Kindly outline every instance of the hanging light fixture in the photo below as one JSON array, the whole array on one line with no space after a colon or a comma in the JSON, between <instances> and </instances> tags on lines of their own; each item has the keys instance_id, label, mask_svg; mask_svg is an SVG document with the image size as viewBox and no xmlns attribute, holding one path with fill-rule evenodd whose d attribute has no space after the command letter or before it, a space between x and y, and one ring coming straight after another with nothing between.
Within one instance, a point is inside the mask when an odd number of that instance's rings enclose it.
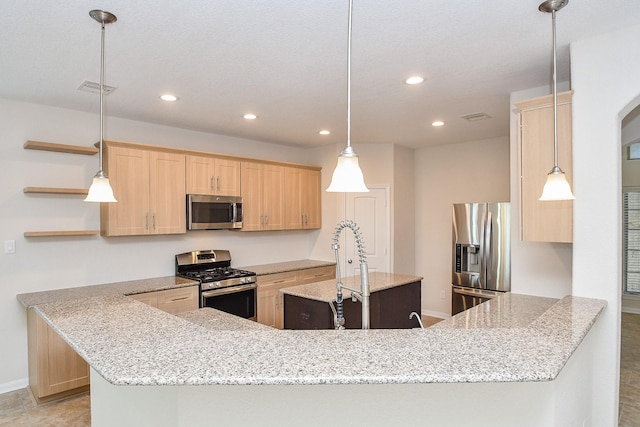
<instances>
[{"instance_id":1,"label":"hanging light fixture","mask_svg":"<svg viewBox=\"0 0 640 427\"><path fill-rule=\"evenodd\" d=\"M92 202L118 202L115 198L107 176L103 170L103 153L104 131L103 93L104 91L104 50L105 24L113 23L117 20L116 16L108 12L100 10L92 10L88 13L92 18L101 24L101 58L100 81L100 130L99 153L99 164L100 168L94 177L87 196L83 201Z\"/></svg>"},{"instance_id":2,"label":"hanging light fixture","mask_svg":"<svg viewBox=\"0 0 640 427\"><path fill-rule=\"evenodd\" d=\"M348 33L347 84L347 145L338 157L338 162L333 174L331 184L326 190L328 192L369 192L369 190L364 182L363 174L359 166L358 156L351 146L351 45L352 23L353 0L349 0L349 7Z\"/></svg>"},{"instance_id":3,"label":"hanging light fixture","mask_svg":"<svg viewBox=\"0 0 640 427\"><path fill-rule=\"evenodd\" d=\"M554 166L549 173L541 196L539 200L543 201L564 200L571 200L575 199L570 186L566 179L565 174L558 165L558 141L557 118L557 78L556 73L557 65L556 42L556 12L568 4L568 0L547 0L539 5L539 10L543 12L552 14L553 40L553 76L552 80L554 127Z\"/></svg>"}]
</instances>

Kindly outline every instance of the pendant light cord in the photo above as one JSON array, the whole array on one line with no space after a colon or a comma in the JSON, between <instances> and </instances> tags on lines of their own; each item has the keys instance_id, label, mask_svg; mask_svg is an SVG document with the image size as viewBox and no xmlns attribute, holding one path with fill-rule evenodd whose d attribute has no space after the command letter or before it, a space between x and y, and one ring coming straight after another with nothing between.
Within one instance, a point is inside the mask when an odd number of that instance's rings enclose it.
<instances>
[{"instance_id":1,"label":"pendant light cord","mask_svg":"<svg viewBox=\"0 0 640 427\"><path fill-rule=\"evenodd\" d=\"M103 144L104 136L103 132L104 126L103 102L104 82L104 59L105 25L104 20L101 24L101 57L100 80L100 91L99 95L100 101L100 130L99 153L99 160L100 172L103 172Z\"/></svg>"},{"instance_id":2,"label":"pendant light cord","mask_svg":"<svg viewBox=\"0 0 640 427\"><path fill-rule=\"evenodd\" d=\"M557 170L559 168L558 163L558 141L557 118L557 78L556 74L557 64L556 41L556 12L554 9L552 12L552 26L553 28L552 32L553 36L553 76L552 80L553 88L553 103L554 125L554 170Z\"/></svg>"},{"instance_id":3,"label":"pendant light cord","mask_svg":"<svg viewBox=\"0 0 640 427\"><path fill-rule=\"evenodd\" d=\"M348 31L348 44L347 67L347 147L351 147L351 50L352 28L352 20L353 4L353 0L349 0L349 8Z\"/></svg>"}]
</instances>

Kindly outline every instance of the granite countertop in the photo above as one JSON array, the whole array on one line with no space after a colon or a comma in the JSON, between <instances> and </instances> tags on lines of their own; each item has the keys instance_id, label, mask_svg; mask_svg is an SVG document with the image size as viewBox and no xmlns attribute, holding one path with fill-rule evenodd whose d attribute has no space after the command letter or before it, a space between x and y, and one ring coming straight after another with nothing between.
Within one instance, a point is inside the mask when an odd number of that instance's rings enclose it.
<instances>
[{"instance_id":1,"label":"granite countertop","mask_svg":"<svg viewBox=\"0 0 640 427\"><path fill-rule=\"evenodd\" d=\"M325 302L334 302L336 299L336 278L324 281L284 288L279 290L284 294ZM395 287L422 280L422 277L416 276L377 272L370 272L369 277L370 293ZM344 286L354 289L360 289L361 278L359 275L342 278L342 282ZM351 292L345 289L343 292L344 299L351 298Z\"/></svg>"},{"instance_id":2,"label":"granite countertop","mask_svg":"<svg viewBox=\"0 0 640 427\"><path fill-rule=\"evenodd\" d=\"M279 273L292 271L305 269L335 265L335 261L322 261L305 259L307 260L299 260L259 265L240 267L241 269L254 272L258 275L263 275Z\"/></svg>"},{"instance_id":3,"label":"granite countertop","mask_svg":"<svg viewBox=\"0 0 640 427\"><path fill-rule=\"evenodd\" d=\"M296 331L258 328L254 329L214 328L208 320L190 321L207 313L185 314L182 319L121 295L108 295L39 304L33 308L107 381L116 385L187 385L335 384L521 382L553 380L595 322L606 305L605 301L569 296L558 300L507 293L427 329L393 330L352 330Z\"/></svg>"},{"instance_id":4,"label":"granite countertop","mask_svg":"<svg viewBox=\"0 0 640 427\"><path fill-rule=\"evenodd\" d=\"M20 294L17 295L18 300L27 308L37 305L52 302L93 297L98 296L121 295L132 295L142 293L199 285L198 281L172 276L164 277L129 281L106 284L86 286Z\"/></svg>"},{"instance_id":5,"label":"granite countertop","mask_svg":"<svg viewBox=\"0 0 640 427\"><path fill-rule=\"evenodd\" d=\"M197 325L201 326L210 330L222 331L223 330L271 330L272 328L268 326L224 312L208 307L203 308L186 312L177 313L176 316Z\"/></svg>"}]
</instances>

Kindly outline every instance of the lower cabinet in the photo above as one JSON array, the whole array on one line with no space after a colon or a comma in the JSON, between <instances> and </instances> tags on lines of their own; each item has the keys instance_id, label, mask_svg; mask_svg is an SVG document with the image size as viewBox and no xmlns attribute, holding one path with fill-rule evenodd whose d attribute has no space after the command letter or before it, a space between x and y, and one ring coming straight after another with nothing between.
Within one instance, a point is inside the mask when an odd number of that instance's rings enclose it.
<instances>
[{"instance_id":1,"label":"lower cabinet","mask_svg":"<svg viewBox=\"0 0 640 427\"><path fill-rule=\"evenodd\" d=\"M28 342L29 387L37 403L44 403L89 389L89 365L31 308L27 310Z\"/></svg>"},{"instance_id":2,"label":"lower cabinet","mask_svg":"<svg viewBox=\"0 0 640 427\"><path fill-rule=\"evenodd\" d=\"M416 327L416 321L409 318L410 312L420 313L421 295L421 281L411 283L371 293L370 298L370 329L409 329ZM289 329L307 330L322 329L334 329L334 313L327 302L313 300L291 295L284 295L285 308L284 319L284 328ZM362 304L358 301L354 302L349 298L345 298L343 305L344 309L345 327L349 329L360 329L362 325Z\"/></svg>"},{"instance_id":3,"label":"lower cabinet","mask_svg":"<svg viewBox=\"0 0 640 427\"><path fill-rule=\"evenodd\" d=\"M333 279L335 276L335 266L324 266L287 272L264 275L257 276L257 321L262 324L280 329L284 328L284 297L280 290L287 287Z\"/></svg>"},{"instance_id":4,"label":"lower cabinet","mask_svg":"<svg viewBox=\"0 0 640 427\"><path fill-rule=\"evenodd\" d=\"M199 300L198 302L199 292L197 286L190 286L181 288L166 290L130 295L130 297L134 299L169 313L174 314L187 311L195 310L199 308Z\"/></svg>"}]
</instances>

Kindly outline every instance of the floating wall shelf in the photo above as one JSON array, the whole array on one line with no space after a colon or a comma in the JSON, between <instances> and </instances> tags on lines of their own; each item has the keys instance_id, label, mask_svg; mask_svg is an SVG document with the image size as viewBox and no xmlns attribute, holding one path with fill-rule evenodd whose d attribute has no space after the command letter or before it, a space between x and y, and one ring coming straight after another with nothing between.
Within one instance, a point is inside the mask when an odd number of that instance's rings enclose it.
<instances>
[{"instance_id":1,"label":"floating wall shelf","mask_svg":"<svg viewBox=\"0 0 640 427\"><path fill-rule=\"evenodd\" d=\"M50 194L80 195L88 195L88 189L78 188L64 188L42 187L25 187L23 191L25 193Z\"/></svg>"},{"instance_id":2,"label":"floating wall shelf","mask_svg":"<svg viewBox=\"0 0 640 427\"><path fill-rule=\"evenodd\" d=\"M94 147L87 147L70 145L35 141L28 140L24 145L24 149L28 149L46 151L60 152L73 154L90 155L94 155L98 153L98 148Z\"/></svg>"},{"instance_id":3,"label":"floating wall shelf","mask_svg":"<svg viewBox=\"0 0 640 427\"><path fill-rule=\"evenodd\" d=\"M66 236L83 236L98 235L100 230L68 230L66 231L36 231L24 232L24 237L43 237Z\"/></svg>"}]
</instances>

